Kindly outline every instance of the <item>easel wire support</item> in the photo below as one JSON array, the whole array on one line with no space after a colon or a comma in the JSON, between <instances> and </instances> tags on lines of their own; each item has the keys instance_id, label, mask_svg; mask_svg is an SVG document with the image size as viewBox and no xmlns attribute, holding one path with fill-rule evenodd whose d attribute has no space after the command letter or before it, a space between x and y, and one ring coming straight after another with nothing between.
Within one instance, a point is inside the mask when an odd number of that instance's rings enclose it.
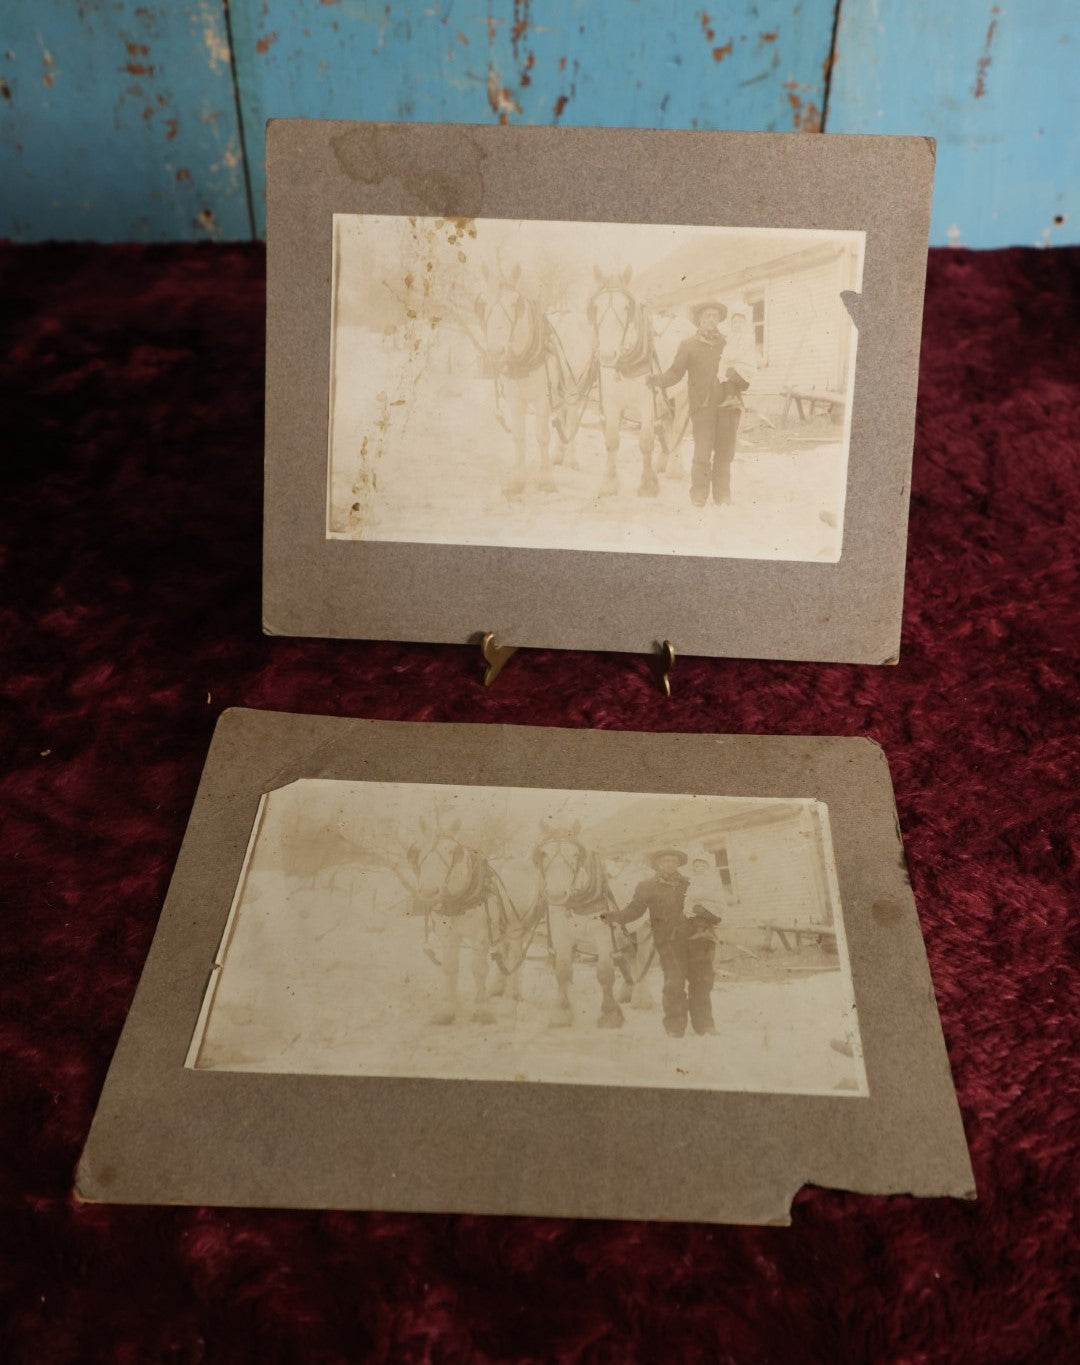
<instances>
[{"instance_id":1,"label":"easel wire support","mask_svg":"<svg viewBox=\"0 0 1080 1365\"><path fill-rule=\"evenodd\" d=\"M501 645L496 642L495 632L488 631L482 635L481 650L485 668L483 679L484 686L491 686L495 681L510 658L517 650L517 646ZM670 640L665 640L659 644L658 677L660 688L667 697L671 697L671 685L670 676L674 668L677 656L675 648Z\"/></svg>"}]
</instances>

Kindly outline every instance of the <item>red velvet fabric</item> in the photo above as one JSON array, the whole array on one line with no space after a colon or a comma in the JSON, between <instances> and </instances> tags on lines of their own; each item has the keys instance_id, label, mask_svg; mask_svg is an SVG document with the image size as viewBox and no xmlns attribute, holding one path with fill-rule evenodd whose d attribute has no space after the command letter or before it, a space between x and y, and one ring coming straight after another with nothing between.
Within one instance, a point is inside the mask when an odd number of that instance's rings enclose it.
<instances>
[{"instance_id":1,"label":"red velvet fabric","mask_svg":"<svg viewBox=\"0 0 1080 1365\"><path fill-rule=\"evenodd\" d=\"M1076 874L1075 701L1080 251L932 252L918 419L903 649L898 668L680 659L670 703L658 695L643 657L521 652L489 692L467 648L262 638L259 630L264 258L260 247L1 247L3 745L0 972L0 1357L28 1362L285 1360L418 1362L599 1361L1062 1361L1076 1320L1077 962L1066 891ZM624 728L873 735L889 753L935 987L978 1182L978 1203L803 1191L790 1230L401 1215L79 1207L70 1198L75 1163L155 926L216 715L230 704L412 720L468 720Z\"/></svg>"}]
</instances>

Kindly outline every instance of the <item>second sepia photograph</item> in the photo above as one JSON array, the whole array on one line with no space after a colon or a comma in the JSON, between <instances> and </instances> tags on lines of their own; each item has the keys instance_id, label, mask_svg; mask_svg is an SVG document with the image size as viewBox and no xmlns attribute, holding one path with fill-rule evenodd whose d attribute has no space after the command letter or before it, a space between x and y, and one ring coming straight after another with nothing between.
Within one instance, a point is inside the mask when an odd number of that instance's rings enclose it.
<instances>
[{"instance_id":1,"label":"second sepia photograph","mask_svg":"<svg viewBox=\"0 0 1080 1365\"><path fill-rule=\"evenodd\" d=\"M264 795L187 1062L196 1070L416 1077L861 1096L868 1090L826 807L821 801L303 779Z\"/></svg>"}]
</instances>

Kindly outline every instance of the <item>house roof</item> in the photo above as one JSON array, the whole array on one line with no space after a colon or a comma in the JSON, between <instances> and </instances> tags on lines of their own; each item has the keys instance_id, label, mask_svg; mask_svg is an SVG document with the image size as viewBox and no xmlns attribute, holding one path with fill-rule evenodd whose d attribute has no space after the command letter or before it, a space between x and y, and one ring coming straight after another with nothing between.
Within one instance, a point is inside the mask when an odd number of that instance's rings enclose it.
<instances>
[{"instance_id":1,"label":"house roof","mask_svg":"<svg viewBox=\"0 0 1080 1365\"><path fill-rule=\"evenodd\" d=\"M703 802L696 811L692 802L688 809L686 796L673 796L667 804L649 803L648 808L625 809L587 827L582 832L583 840L605 856L646 853L663 844L679 847L702 846L707 848L722 843L724 836L736 830L782 824L794 819L800 813L801 803L795 802L734 799L718 808L713 801Z\"/></svg>"},{"instance_id":2,"label":"house roof","mask_svg":"<svg viewBox=\"0 0 1080 1365\"><path fill-rule=\"evenodd\" d=\"M842 242L821 241L795 250L756 234L734 237L720 246L714 237L702 233L635 277L633 286L637 295L655 306L674 307L688 305L705 297L741 295L743 291L776 276L789 275L824 264L842 253L846 249Z\"/></svg>"}]
</instances>

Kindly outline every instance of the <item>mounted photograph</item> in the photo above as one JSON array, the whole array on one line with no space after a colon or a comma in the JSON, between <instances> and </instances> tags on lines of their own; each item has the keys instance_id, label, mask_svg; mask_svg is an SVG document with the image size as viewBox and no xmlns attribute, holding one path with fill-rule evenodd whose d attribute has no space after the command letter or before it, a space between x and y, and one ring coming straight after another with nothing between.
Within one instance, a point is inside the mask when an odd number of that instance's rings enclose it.
<instances>
[{"instance_id":1,"label":"mounted photograph","mask_svg":"<svg viewBox=\"0 0 1080 1365\"><path fill-rule=\"evenodd\" d=\"M336 539L838 563L841 558L858 332L848 307L861 291L865 232L476 218L334 214L326 535Z\"/></svg>"},{"instance_id":2,"label":"mounted photograph","mask_svg":"<svg viewBox=\"0 0 1080 1365\"><path fill-rule=\"evenodd\" d=\"M305 779L264 795L186 1064L194 1069L655 1087L865 1097L868 1090L826 807L821 801Z\"/></svg>"},{"instance_id":3,"label":"mounted photograph","mask_svg":"<svg viewBox=\"0 0 1080 1365\"><path fill-rule=\"evenodd\" d=\"M807 1182L848 1190L973 1197L972 1176L883 752L863 738L646 733L541 727L385 722L231 709L219 720L170 889L78 1169L79 1200L772 1223L790 1222L792 1197Z\"/></svg>"},{"instance_id":4,"label":"mounted photograph","mask_svg":"<svg viewBox=\"0 0 1080 1365\"><path fill-rule=\"evenodd\" d=\"M893 664L899 655L934 145L928 139L583 127L492 126L271 119L267 129L267 342L262 627L267 634L478 644L652 654L665 639L682 655Z\"/></svg>"}]
</instances>

